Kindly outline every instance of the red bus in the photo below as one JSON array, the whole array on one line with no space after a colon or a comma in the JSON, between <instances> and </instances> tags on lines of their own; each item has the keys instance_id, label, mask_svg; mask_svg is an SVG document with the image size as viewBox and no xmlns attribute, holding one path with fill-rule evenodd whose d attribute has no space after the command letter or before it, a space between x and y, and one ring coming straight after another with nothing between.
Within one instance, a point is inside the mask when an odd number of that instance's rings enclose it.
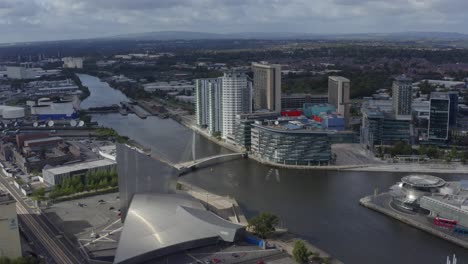
<instances>
[{"instance_id":1,"label":"red bus","mask_svg":"<svg viewBox=\"0 0 468 264\"><path fill-rule=\"evenodd\" d=\"M457 225L457 221L443 218L437 217L435 217L434 220L434 225L445 227L452 228L456 226Z\"/></svg>"}]
</instances>

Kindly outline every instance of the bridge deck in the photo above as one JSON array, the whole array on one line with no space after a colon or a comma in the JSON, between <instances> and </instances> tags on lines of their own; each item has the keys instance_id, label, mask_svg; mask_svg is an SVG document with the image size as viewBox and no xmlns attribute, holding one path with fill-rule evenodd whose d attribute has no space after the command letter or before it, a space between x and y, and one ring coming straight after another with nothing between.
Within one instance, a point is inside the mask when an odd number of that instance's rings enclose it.
<instances>
[{"instance_id":1,"label":"bridge deck","mask_svg":"<svg viewBox=\"0 0 468 264\"><path fill-rule=\"evenodd\" d=\"M177 168L190 168L211 160L227 157L236 156L242 156L246 154L244 153L230 153L228 154L222 154L214 156L207 157L199 159L192 161L184 162L173 165Z\"/></svg>"}]
</instances>

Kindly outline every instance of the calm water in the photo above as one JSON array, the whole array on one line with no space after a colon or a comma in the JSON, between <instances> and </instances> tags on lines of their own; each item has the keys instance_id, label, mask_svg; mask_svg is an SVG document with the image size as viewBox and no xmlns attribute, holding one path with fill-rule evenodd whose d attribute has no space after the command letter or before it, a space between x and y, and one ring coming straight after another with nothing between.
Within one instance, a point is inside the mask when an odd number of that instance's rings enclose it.
<instances>
[{"instance_id":1,"label":"calm water","mask_svg":"<svg viewBox=\"0 0 468 264\"><path fill-rule=\"evenodd\" d=\"M285 227L334 255L346 263L445 263L446 256L454 253L458 256L459 264L468 263L468 250L459 247L383 215L360 206L358 202L361 197L371 194L375 187L385 191L405 174L398 173L304 171L299 170L273 169L250 160L240 159L219 164L215 164L209 168L201 169L185 176L188 181L221 195L231 195L237 199L248 216L264 211L276 214L280 217ZM152 148L152 152L174 162L192 159L192 148L193 132L171 120L153 117L143 120L133 115L123 116L112 114L94 116L94 120L105 126L112 127L120 133L128 136ZM94 77L80 76L84 85L102 88L94 90L100 95L92 93L91 100L97 104L94 96L107 99L103 102L115 100L113 88L106 88ZM195 135L197 158L227 151L200 136ZM452 175L438 175L446 180L459 180L462 176Z\"/></svg>"},{"instance_id":2,"label":"calm water","mask_svg":"<svg viewBox=\"0 0 468 264\"><path fill-rule=\"evenodd\" d=\"M96 77L84 74L78 74L78 76L82 82L83 85L88 87L90 91L90 96L80 104L82 109L86 109L91 107L108 106L115 104L119 104L123 101L128 101L128 98L121 92L115 89L112 89L106 82L102 82Z\"/></svg>"}]
</instances>

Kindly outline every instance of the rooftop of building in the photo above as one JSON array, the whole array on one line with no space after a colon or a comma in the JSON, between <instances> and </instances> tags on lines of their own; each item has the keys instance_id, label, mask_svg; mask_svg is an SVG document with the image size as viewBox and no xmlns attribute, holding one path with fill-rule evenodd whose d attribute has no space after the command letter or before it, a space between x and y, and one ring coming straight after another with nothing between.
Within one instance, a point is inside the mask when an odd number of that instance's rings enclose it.
<instances>
[{"instance_id":1,"label":"rooftop of building","mask_svg":"<svg viewBox=\"0 0 468 264\"><path fill-rule=\"evenodd\" d=\"M99 160L84 162L70 164L63 166L58 167L46 168L44 170L52 174L61 174L82 170L86 170L100 167L114 165L117 163L108 159L99 159Z\"/></svg>"},{"instance_id":2,"label":"rooftop of building","mask_svg":"<svg viewBox=\"0 0 468 264\"><path fill-rule=\"evenodd\" d=\"M328 97L328 95L326 94L319 94L301 93L294 93L290 94L282 94L282 98L295 98L312 97Z\"/></svg>"},{"instance_id":3,"label":"rooftop of building","mask_svg":"<svg viewBox=\"0 0 468 264\"><path fill-rule=\"evenodd\" d=\"M332 133L336 131L332 130L328 130L323 128L321 123L317 121L309 119L303 116L301 117L281 117L276 120L269 120L264 122L256 121L253 126L264 128L273 132L309 134L312 133Z\"/></svg>"},{"instance_id":4,"label":"rooftop of building","mask_svg":"<svg viewBox=\"0 0 468 264\"><path fill-rule=\"evenodd\" d=\"M450 98L449 94L444 92L431 92L430 97L431 101L432 99L443 100L449 100Z\"/></svg>"},{"instance_id":5,"label":"rooftop of building","mask_svg":"<svg viewBox=\"0 0 468 264\"><path fill-rule=\"evenodd\" d=\"M216 244L219 239L228 242L234 242L238 234L244 227L223 219L211 212L206 210L200 202L189 196L181 194L166 194L145 193L134 195L124 225L115 257L114 263L139 263L152 260L157 258L210 244Z\"/></svg>"},{"instance_id":6,"label":"rooftop of building","mask_svg":"<svg viewBox=\"0 0 468 264\"><path fill-rule=\"evenodd\" d=\"M0 204L9 203L13 202L14 201L16 200L11 196L11 194L1 189L0 190Z\"/></svg>"},{"instance_id":7,"label":"rooftop of building","mask_svg":"<svg viewBox=\"0 0 468 264\"><path fill-rule=\"evenodd\" d=\"M444 186L446 183L443 179L430 175L409 175L402 178L401 181L414 187L426 187L424 188L440 187Z\"/></svg>"},{"instance_id":8,"label":"rooftop of building","mask_svg":"<svg viewBox=\"0 0 468 264\"><path fill-rule=\"evenodd\" d=\"M63 140L63 138L59 137L45 137L47 138L43 138L27 140L24 141L24 145L27 146L31 144L41 143L55 141Z\"/></svg>"},{"instance_id":9,"label":"rooftop of building","mask_svg":"<svg viewBox=\"0 0 468 264\"><path fill-rule=\"evenodd\" d=\"M329 76L329 79L336 81L347 82L351 81L350 80L344 77L340 76Z\"/></svg>"},{"instance_id":10,"label":"rooftop of building","mask_svg":"<svg viewBox=\"0 0 468 264\"><path fill-rule=\"evenodd\" d=\"M400 75L394 78L395 81L402 82L411 82L412 80L412 79L408 77L404 74L402 75Z\"/></svg>"}]
</instances>

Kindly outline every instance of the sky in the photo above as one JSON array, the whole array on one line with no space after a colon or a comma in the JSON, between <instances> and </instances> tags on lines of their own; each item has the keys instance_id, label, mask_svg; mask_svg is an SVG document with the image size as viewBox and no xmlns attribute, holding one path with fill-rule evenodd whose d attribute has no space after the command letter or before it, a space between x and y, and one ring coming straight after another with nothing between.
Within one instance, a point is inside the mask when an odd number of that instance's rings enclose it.
<instances>
[{"instance_id":1,"label":"sky","mask_svg":"<svg viewBox=\"0 0 468 264\"><path fill-rule=\"evenodd\" d=\"M14 42L91 38L103 36L112 36L122 34L174 30L221 33L256 32L280 32L329 33L382 33L412 31L438 31L468 33L468 17L465 12L468 8L468 0L0 0L0 43Z\"/></svg>"}]
</instances>

